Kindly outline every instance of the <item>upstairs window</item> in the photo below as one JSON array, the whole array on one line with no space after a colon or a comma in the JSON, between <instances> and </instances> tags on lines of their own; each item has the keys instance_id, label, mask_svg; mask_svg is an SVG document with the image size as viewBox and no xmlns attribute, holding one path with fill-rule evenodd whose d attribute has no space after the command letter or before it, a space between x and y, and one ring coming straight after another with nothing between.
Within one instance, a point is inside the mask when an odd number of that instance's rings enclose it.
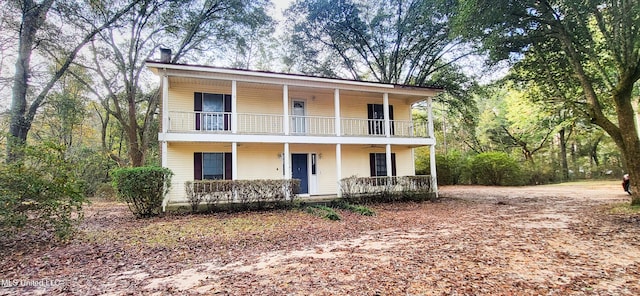
<instances>
[{"instance_id":1,"label":"upstairs window","mask_svg":"<svg viewBox=\"0 0 640 296\"><path fill-rule=\"evenodd\" d=\"M195 123L195 130L214 131L226 131L230 130L231 124L230 120L231 104L231 96L232 95L194 92L194 99Z\"/></svg>"}]
</instances>

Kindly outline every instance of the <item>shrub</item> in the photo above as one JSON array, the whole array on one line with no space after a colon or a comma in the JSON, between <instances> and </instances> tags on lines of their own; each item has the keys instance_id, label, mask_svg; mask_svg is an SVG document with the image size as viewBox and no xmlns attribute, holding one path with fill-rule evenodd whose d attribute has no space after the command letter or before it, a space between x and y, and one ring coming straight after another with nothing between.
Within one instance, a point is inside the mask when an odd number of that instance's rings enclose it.
<instances>
[{"instance_id":1,"label":"shrub","mask_svg":"<svg viewBox=\"0 0 640 296\"><path fill-rule=\"evenodd\" d=\"M163 198L170 187L170 181L173 174L169 169L160 167L151 166L145 167L123 168L112 171L111 174L113 181L113 186L116 190L118 196L128 203L129 208L135 216L139 218L155 216L160 213Z\"/></svg>"},{"instance_id":2,"label":"shrub","mask_svg":"<svg viewBox=\"0 0 640 296\"><path fill-rule=\"evenodd\" d=\"M74 170L76 174L85 184L85 195L90 197L98 194L98 190L103 189L103 184L112 182L109 176L109 172L116 167L117 163L104 153L90 148L82 148L68 153L67 154L71 159L69 160L75 163Z\"/></svg>"},{"instance_id":3,"label":"shrub","mask_svg":"<svg viewBox=\"0 0 640 296\"><path fill-rule=\"evenodd\" d=\"M362 177L352 176L348 178L341 179L340 184L342 196L347 201L358 203L375 202L414 201L420 201L431 198L434 194L430 176L413 176L391 177Z\"/></svg>"},{"instance_id":4,"label":"shrub","mask_svg":"<svg viewBox=\"0 0 640 296\"><path fill-rule=\"evenodd\" d=\"M476 183L484 185L522 185L524 182L521 176L521 167L519 163L504 152L485 152L475 156L470 160L470 164L468 172L473 183Z\"/></svg>"},{"instance_id":5,"label":"shrub","mask_svg":"<svg viewBox=\"0 0 640 296\"><path fill-rule=\"evenodd\" d=\"M361 205L353 205L344 200L335 200L337 201L332 201L331 206L335 208L344 209L361 215L368 216L375 216L375 212L369 208Z\"/></svg>"},{"instance_id":6,"label":"shrub","mask_svg":"<svg viewBox=\"0 0 640 296\"><path fill-rule=\"evenodd\" d=\"M86 201L83 191L83 183L77 179L73 172L73 166L64 158L65 152L63 147L50 144L24 147L20 154L20 159L8 164L0 164L0 233L14 233L27 228L32 229L53 230L59 239L65 239L71 236L75 225L83 218L82 205Z\"/></svg>"},{"instance_id":7,"label":"shrub","mask_svg":"<svg viewBox=\"0 0 640 296\"><path fill-rule=\"evenodd\" d=\"M438 184L447 185L454 185L461 184L463 172L465 171L467 158L463 154L458 151L449 151L446 155L436 155L436 168L437 174Z\"/></svg>"},{"instance_id":8,"label":"shrub","mask_svg":"<svg viewBox=\"0 0 640 296\"><path fill-rule=\"evenodd\" d=\"M93 196L97 198L104 199L104 200L113 201L117 200L116 195L116 193L111 183L102 183L97 186L97 187L95 192Z\"/></svg>"},{"instance_id":9,"label":"shrub","mask_svg":"<svg viewBox=\"0 0 640 296\"><path fill-rule=\"evenodd\" d=\"M553 167L550 165L542 165L530 163L526 163L522 168L522 180L528 185L537 185L555 183L560 181L560 175L555 173Z\"/></svg>"},{"instance_id":10,"label":"shrub","mask_svg":"<svg viewBox=\"0 0 640 296\"><path fill-rule=\"evenodd\" d=\"M306 208L306 211L311 214L317 216L333 221L337 221L342 219L341 218L335 211L335 210L329 207L320 205L316 205L314 206L310 206Z\"/></svg>"},{"instance_id":11,"label":"shrub","mask_svg":"<svg viewBox=\"0 0 640 296\"><path fill-rule=\"evenodd\" d=\"M199 208L200 204L204 202L207 206L209 211L213 211L221 204L227 204L236 203L240 204L251 205L256 208L264 208L268 202L273 202L280 203L293 200L298 192L299 188L300 180L294 179L288 180L278 179L276 180L207 180L189 181L185 182L185 187L187 198L190 204L192 212L196 212Z\"/></svg>"}]
</instances>

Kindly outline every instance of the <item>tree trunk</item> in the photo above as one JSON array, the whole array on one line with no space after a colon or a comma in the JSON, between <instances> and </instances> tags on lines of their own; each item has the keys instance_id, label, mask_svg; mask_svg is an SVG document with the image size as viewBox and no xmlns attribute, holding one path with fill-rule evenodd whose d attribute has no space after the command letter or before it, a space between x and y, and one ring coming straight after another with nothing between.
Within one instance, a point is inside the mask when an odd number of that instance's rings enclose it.
<instances>
[{"instance_id":1,"label":"tree trunk","mask_svg":"<svg viewBox=\"0 0 640 296\"><path fill-rule=\"evenodd\" d=\"M7 145L7 155L6 162L12 162L17 161L20 157L20 147L26 143L27 135L31 127L31 123L30 116L26 116L27 108L27 94L29 78L31 76L30 61L34 46L35 37L37 32L41 28L45 21L47 13L53 3L53 0L47 0L38 5L29 0L25 0L22 4L22 15L19 36L18 54L15 66L15 72L12 90L12 102L10 114L10 120L9 135Z\"/></svg>"},{"instance_id":2,"label":"tree trunk","mask_svg":"<svg viewBox=\"0 0 640 296\"><path fill-rule=\"evenodd\" d=\"M616 111L621 132L623 145L619 148L623 151L624 161L631 179L632 205L640 205L640 141L635 123L635 114L631 102L633 83L631 79L621 79L616 89L613 94L613 98L616 106Z\"/></svg>"},{"instance_id":3,"label":"tree trunk","mask_svg":"<svg viewBox=\"0 0 640 296\"><path fill-rule=\"evenodd\" d=\"M602 136L601 136L599 137L598 137L591 147L590 152L590 156L592 160L593 164L594 162L596 166L600 166L599 159L597 153L598 147L602 139Z\"/></svg>"},{"instance_id":4,"label":"tree trunk","mask_svg":"<svg viewBox=\"0 0 640 296\"><path fill-rule=\"evenodd\" d=\"M559 132L560 146L560 153L562 172L563 181L565 181L569 180L569 173L567 157L567 142L565 136L565 128L561 128Z\"/></svg>"}]
</instances>

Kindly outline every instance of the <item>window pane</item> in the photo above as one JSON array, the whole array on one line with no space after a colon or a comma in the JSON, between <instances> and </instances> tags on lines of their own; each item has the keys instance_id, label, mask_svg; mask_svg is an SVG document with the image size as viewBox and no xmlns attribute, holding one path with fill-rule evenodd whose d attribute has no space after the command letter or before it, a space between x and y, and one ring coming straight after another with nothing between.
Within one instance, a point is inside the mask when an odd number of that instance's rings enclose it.
<instances>
[{"instance_id":1,"label":"window pane","mask_svg":"<svg viewBox=\"0 0 640 296\"><path fill-rule=\"evenodd\" d=\"M222 113L224 110L224 96L220 94L213 94L203 93L203 113L202 124L203 130L224 130L224 116Z\"/></svg>"},{"instance_id":2,"label":"window pane","mask_svg":"<svg viewBox=\"0 0 640 296\"><path fill-rule=\"evenodd\" d=\"M375 156L375 166L376 176L387 176L386 159L386 154L382 153L376 153Z\"/></svg>"},{"instance_id":3,"label":"window pane","mask_svg":"<svg viewBox=\"0 0 640 296\"><path fill-rule=\"evenodd\" d=\"M202 159L203 163L202 167L203 175L202 179L224 179L224 153L203 153Z\"/></svg>"}]
</instances>

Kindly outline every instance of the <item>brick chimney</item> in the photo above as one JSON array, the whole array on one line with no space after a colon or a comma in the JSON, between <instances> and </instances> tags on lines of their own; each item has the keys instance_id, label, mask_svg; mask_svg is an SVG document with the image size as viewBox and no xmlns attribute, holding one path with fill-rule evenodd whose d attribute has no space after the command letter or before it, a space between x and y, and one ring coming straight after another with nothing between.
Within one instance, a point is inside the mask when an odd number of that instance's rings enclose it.
<instances>
[{"instance_id":1,"label":"brick chimney","mask_svg":"<svg viewBox=\"0 0 640 296\"><path fill-rule=\"evenodd\" d=\"M170 63L171 61L171 49L164 48L160 48L160 62L166 63Z\"/></svg>"}]
</instances>

